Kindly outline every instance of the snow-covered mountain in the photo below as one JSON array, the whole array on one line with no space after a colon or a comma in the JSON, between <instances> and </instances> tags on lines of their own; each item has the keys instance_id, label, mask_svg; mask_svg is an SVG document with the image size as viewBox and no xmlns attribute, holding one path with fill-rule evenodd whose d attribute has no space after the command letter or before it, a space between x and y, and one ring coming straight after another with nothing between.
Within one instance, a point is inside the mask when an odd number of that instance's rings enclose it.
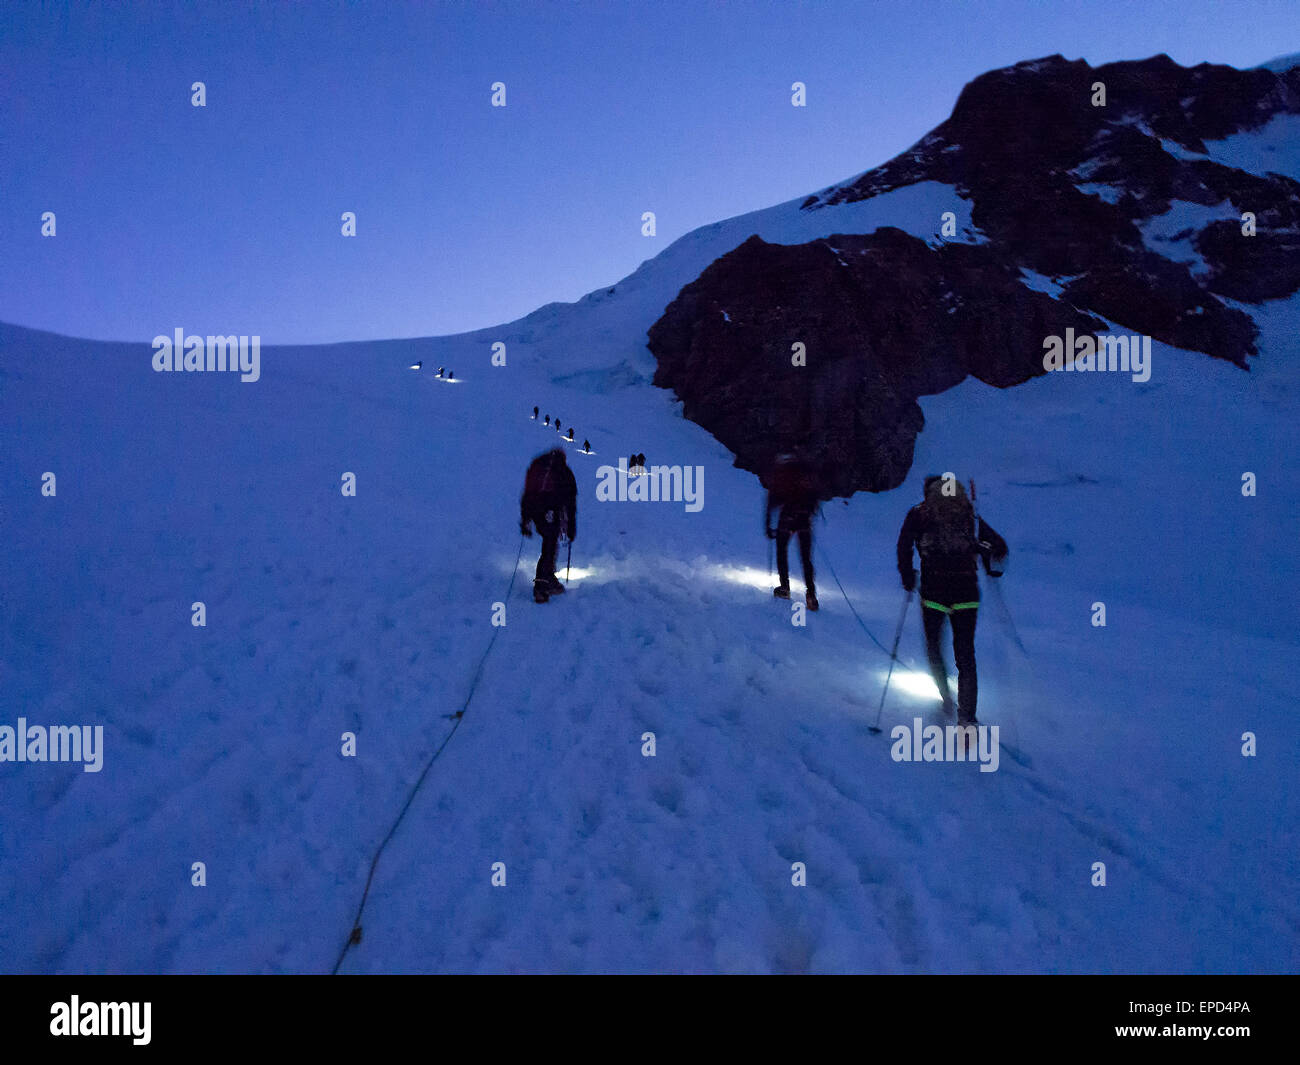
<instances>
[{"instance_id":1,"label":"snow-covered mountain","mask_svg":"<svg viewBox=\"0 0 1300 1065\"><path fill-rule=\"evenodd\" d=\"M0 514L10 547L0 562L0 725L103 725L103 767L0 761L0 969L9 972L330 971L347 939L372 861L431 757L449 737L380 859L345 971L1293 971L1299 961L1297 728L1288 695L1296 658L1294 567L1299 298L1215 298L1250 321L1250 369L1155 339L1151 376L1051 373L1002 389L971 376L919 397L913 461L898 489L828 502L816 529L822 610L800 627L771 595L759 483L668 391L655 387L646 334L680 293L753 236L815 256L832 234L941 249L941 213L953 210L959 243L979 247L989 231L956 174L850 196L864 179L691 233L614 286L494 329L448 338L263 350L256 383L228 373L155 373L149 345L95 343L0 326L0 387L4 448ZM891 727L938 720L914 610L875 736L887 658L863 631L888 644L903 601L892 554L899 525L927 472L977 477L982 511L1012 544L1012 567L980 616L981 719L1001 729L998 767L893 760ZM528 417L535 403L596 451L569 450L581 494L570 593L541 607L527 595L538 541L519 542L517 503L527 459L560 438ZM703 468L703 506L595 500L599 466L640 450L651 463ZM1198 147L1261 183L1300 172L1291 126L1276 120ZM1065 278L1026 268L1019 292L1069 304ZM1205 222L1142 230L1149 240L1199 251Z\"/></svg>"},{"instance_id":2,"label":"snow-covered mountain","mask_svg":"<svg viewBox=\"0 0 1300 1065\"><path fill-rule=\"evenodd\" d=\"M1055 56L988 73L965 87L950 118L895 160L807 199L800 209L813 214L917 186L948 190L948 202L932 216L929 235L844 228L830 238L799 245L754 239L719 259L684 289L650 330L650 347L659 362L655 381L680 395L686 415L713 431L748 470L763 471L776 453L799 446L820 457L828 492L893 489L907 473L922 420L916 398L946 389L968 376L1005 388L1043 373L1044 337L1101 333L1118 338L1145 337L1248 367L1257 350L1250 306L1300 291L1300 151L1300 69L1282 74L1208 65L1185 69L1166 57L1096 66ZM954 221L968 216L979 238L972 247ZM789 353L796 342L810 354L806 365L791 367Z\"/></svg>"},{"instance_id":3,"label":"snow-covered mountain","mask_svg":"<svg viewBox=\"0 0 1300 1065\"><path fill-rule=\"evenodd\" d=\"M1265 69L1280 73L1292 70L1300 65L1300 53L1293 53L1287 55L1281 56L1260 65L1260 69Z\"/></svg>"}]
</instances>

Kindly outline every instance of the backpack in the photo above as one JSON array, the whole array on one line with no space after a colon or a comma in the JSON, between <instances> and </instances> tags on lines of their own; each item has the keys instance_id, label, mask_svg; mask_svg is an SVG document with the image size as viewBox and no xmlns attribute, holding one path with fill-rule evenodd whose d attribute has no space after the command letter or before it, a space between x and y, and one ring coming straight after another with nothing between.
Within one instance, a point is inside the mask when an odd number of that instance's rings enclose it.
<instances>
[{"instance_id":1,"label":"backpack","mask_svg":"<svg viewBox=\"0 0 1300 1065\"><path fill-rule=\"evenodd\" d=\"M926 499L920 506L922 521L920 534L917 539L917 547L923 561L944 559L953 560L971 558L978 550L975 534L975 517L974 510L960 482L956 482L956 495L943 495L941 478L936 478L926 486Z\"/></svg>"},{"instance_id":2,"label":"backpack","mask_svg":"<svg viewBox=\"0 0 1300 1065\"><path fill-rule=\"evenodd\" d=\"M565 490L564 465L560 458L549 452L534 459L526 473L523 500L524 506L529 514L539 517L548 511L562 512L568 509Z\"/></svg>"},{"instance_id":3,"label":"backpack","mask_svg":"<svg viewBox=\"0 0 1300 1065\"><path fill-rule=\"evenodd\" d=\"M552 457L547 453L533 460L526 472L524 494L531 502L539 503L554 495L559 483L552 466Z\"/></svg>"},{"instance_id":4,"label":"backpack","mask_svg":"<svg viewBox=\"0 0 1300 1065\"><path fill-rule=\"evenodd\" d=\"M786 460L776 462L771 472L769 490L774 503L784 506L792 503L806 505L810 513L816 506L816 493L808 466L797 460Z\"/></svg>"}]
</instances>

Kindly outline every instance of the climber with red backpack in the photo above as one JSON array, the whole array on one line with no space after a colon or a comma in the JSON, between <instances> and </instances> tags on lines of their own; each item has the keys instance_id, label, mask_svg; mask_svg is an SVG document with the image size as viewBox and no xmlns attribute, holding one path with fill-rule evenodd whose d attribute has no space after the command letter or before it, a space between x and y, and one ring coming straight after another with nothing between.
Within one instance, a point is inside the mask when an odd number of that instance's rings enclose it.
<instances>
[{"instance_id":1,"label":"climber with red backpack","mask_svg":"<svg viewBox=\"0 0 1300 1065\"><path fill-rule=\"evenodd\" d=\"M982 558L988 575L1000 577L1008 549L1005 540L977 514L961 483L951 474L927 476L924 482L924 501L908 510L897 543L897 563L902 583L909 596L916 587L916 572L913 566L914 549L921 559L920 590L924 630L931 671L948 715L954 712L940 641L945 620L951 623L954 659L958 673L957 725L975 725L978 688L974 640L980 597L976 560Z\"/></svg>"},{"instance_id":2,"label":"climber with red backpack","mask_svg":"<svg viewBox=\"0 0 1300 1065\"><path fill-rule=\"evenodd\" d=\"M571 543L576 537L576 481L568 465L563 448L556 448L537 456L528 467L521 502L520 532L527 537L533 535L530 525L535 526L542 538L542 548L535 572L534 598L537 603L546 603L551 595L563 593L566 589L556 576L555 565L558 543L562 533Z\"/></svg>"},{"instance_id":3,"label":"climber with red backpack","mask_svg":"<svg viewBox=\"0 0 1300 1065\"><path fill-rule=\"evenodd\" d=\"M814 578L811 521L820 504L812 471L806 461L794 454L782 454L777 456L765 482L768 492L765 516L765 531L768 538L775 539L779 584L773 591L774 597L788 600L790 596L788 564L788 548L791 535L797 535L806 589L806 605L809 610L816 611L818 607ZM776 528L772 527L772 511L780 508Z\"/></svg>"}]
</instances>

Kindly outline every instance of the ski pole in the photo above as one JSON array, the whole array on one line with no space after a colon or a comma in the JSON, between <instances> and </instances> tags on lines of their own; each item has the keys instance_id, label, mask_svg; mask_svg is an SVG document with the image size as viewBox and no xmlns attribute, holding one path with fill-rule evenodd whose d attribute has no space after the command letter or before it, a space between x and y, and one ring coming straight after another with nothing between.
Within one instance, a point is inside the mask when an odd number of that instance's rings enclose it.
<instances>
[{"instance_id":1,"label":"ski pole","mask_svg":"<svg viewBox=\"0 0 1300 1065\"><path fill-rule=\"evenodd\" d=\"M1000 619L1006 627L1010 636L1022 654L1028 656L1028 652L1019 635L1004 598L1001 593L1000 586L996 581L992 584L985 584ZM985 555L985 569L991 578L999 578L1006 570L1006 556L999 560L1000 571L993 573L992 555ZM975 506L976 492L974 478L969 481L972 506L977 524L976 531L978 535L980 521L977 506Z\"/></svg>"},{"instance_id":2,"label":"ski pole","mask_svg":"<svg viewBox=\"0 0 1300 1065\"><path fill-rule=\"evenodd\" d=\"M906 617L913 595L913 590L908 590L906 595L895 636L890 658L890 665L885 684L883 688L875 725L869 727L869 731L874 734L881 733L879 723L883 709L897 656L898 647L900 643Z\"/></svg>"},{"instance_id":3,"label":"ski pole","mask_svg":"<svg viewBox=\"0 0 1300 1065\"><path fill-rule=\"evenodd\" d=\"M571 560L572 544L572 540L567 540L566 572L566 585L569 581L569 575Z\"/></svg>"}]
</instances>

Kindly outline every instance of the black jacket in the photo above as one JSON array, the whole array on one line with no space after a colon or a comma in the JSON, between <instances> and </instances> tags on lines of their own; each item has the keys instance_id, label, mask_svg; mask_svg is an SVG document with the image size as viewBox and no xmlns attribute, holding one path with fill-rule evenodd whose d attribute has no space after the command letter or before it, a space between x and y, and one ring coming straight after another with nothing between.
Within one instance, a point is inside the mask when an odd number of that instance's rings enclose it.
<instances>
[{"instance_id":1,"label":"black jacket","mask_svg":"<svg viewBox=\"0 0 1300 1065\"><path fill-rule=\"evenodd\" d=\"M968 550L942 555L925 553L922 547L923 537L928 528L928 512L924 504L918 504L909 510L903 523L897 543L897 562L900 576L906 578L913 573L913 550L921 555L920 593L922 598L948 606L962 602L978 602L980 598L977 571L977 559L982 556L987 559L1004 557L1008 551L1007 542L980 517ZM979 541L989 545L986 550Z\"/></svg>"},{"instance_id":2,"label":"black jacket","mask_svg":"<svg viewBox=\"0 0 1300 1065\"><path fill-rule=\"evenodd\" d=\"M765 527L770 529L773 510L779 509L777 528L791 533L810 528L812 517L820 506L812 469L802 461L793 460L776 464L770 472L767 480L769 489L765 509Z\"/></svg>"},{"instance_id":3,"label":"black jacket","mask_svg":"<svg viewBox=\"0 0 1300 1065\"><path fill-rule=\"evenodd\" d=\"M545 525L557 525L563 528L570 539L576 538L576 480L567 463L551 463L545 454L532 462L526 475L525 489L521 497L521 525L535 523L540 533L546 534ZM548 512L552 515L551 521L546 521Z\"/></svg>"}]
</instances>

